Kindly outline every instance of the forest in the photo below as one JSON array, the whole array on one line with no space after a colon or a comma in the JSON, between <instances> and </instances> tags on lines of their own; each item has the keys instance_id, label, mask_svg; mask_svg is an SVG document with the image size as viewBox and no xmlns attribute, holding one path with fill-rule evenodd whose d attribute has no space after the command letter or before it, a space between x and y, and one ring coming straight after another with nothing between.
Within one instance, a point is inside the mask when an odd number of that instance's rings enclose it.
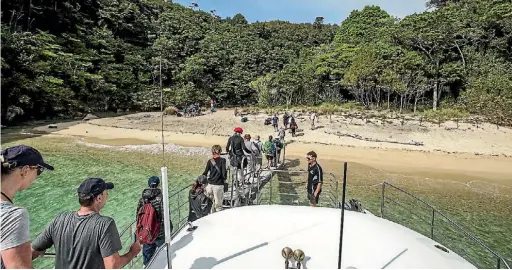
<instances>
[{"instance_id":1,"label":"forest","mask_svg":"<svg viewBox=\"0 0 512 270\"><path fill-rule=\"evenodd\" d=\"M161 110L160 98L162 86L164 106L181 106L194 102L206 104L213 98L220 107L239 106L256 106L263 107L355 103L366 109L391 110L403 113L449 108L485 117L489 122L512 126L512 0L431 0L426 2L426 12L397 19L377 6L370 6L354 11L339 25L325 24L322 17L312 18L310 23L295 23L276 21L248 23L242 14L220 19L215 10L205 11L196 3L188 7L160 0L4 0L2 4L1 31L1 114L3 123L15 123L33 119L80 116L84 113L103 111L140 111Z\"/></svg>"}]
</instances>

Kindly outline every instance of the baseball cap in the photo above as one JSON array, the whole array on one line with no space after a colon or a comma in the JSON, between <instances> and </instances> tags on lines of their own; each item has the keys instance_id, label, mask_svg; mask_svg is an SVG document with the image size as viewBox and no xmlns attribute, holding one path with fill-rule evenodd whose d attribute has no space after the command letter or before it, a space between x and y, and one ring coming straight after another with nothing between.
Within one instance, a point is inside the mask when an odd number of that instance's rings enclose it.
<instances>
[{"instance_id":1,"label":"baseball cap","mask_svg":"<svg viewBox=\"0 0 512 270\"><path fill-rule=\"evenodd\" d=\"M100 178L86 178L80 185L77 190L79 197L83 199L87 199L91 197L96 196L100 194L105 190L109 190L114 188L114 184L110 182L106 182L102 179Z\"/></svg>"},{"instance_id":2,"label":"baseball cap","mask_svg":"<svg viewBox=\"0 0 512 270\"><path fill-rule=\"evenodd\" d=\"M234 132L239 133L243 133L243 129L240 127L236 127L235 129L234 127Z\"/></svg>"},{"instance_id":3,"label":"baseball cap","mask_svg":"<svg viewBox=\"0 0 512 270\"><path fill-rule=\"evenodd\" d=\"M10 167L13 168L27 166L40 166L45 169L50 170L54 170L54 167L44 162L43 158L40 152L34 148L26 145L16 145L2 150L1 154L3 157L4 162L9 163Z\"/></svg>"},{"instance_id":4,"label":"baseball cap","mask_svg":"<svg viewBox=\"0 0 512 270\"><path fill-rule=\"evenodd\" d=\"M148 181L148 186L156 185L158 186L160 182L160 181L159 177L155 176L153 176L149 178Z\"/></svg>"}]
</instances>

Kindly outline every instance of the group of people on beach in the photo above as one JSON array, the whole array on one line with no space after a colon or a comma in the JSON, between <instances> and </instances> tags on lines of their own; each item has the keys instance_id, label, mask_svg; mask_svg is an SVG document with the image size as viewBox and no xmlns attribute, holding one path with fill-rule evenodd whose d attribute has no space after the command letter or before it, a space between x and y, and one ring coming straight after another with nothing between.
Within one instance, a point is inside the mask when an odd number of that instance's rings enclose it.
<instances>
[{"instance_id":1,"label":"group of people on beach","mask_svg":"<svg viewBox=\"0 0 512 270\"><path fill-rule=\"evenodd\" d=\"M284 133L286 129L290 129L290 134L291 132L292 137L296 137L296 132L298 128L298 126L295 118L292 114L288 114L288 112L285 112L283 116L283 124L281 128L277 127L279 126L279 118L277 114L273 114L275 115L270 119L270 117L266 123L270 124L271 121L272 127L273 127L275 132L279 132L279 137L281 137L281 132L283 133L282 137L284 137Z\"/></svg>"},{"instance_id":2,"label":"group of people on beach","mask_svg":"<svg viewBox=\"0 0 512 270\"><path fill-rule=\"evenodd\" d=\"M164 229L163 196L159 186L161 181L156 175L148 178L148 187L144 189L138 203L136 224L137 232L128 252L120 254L122 247L120 236L114 218L99 214L106 205L109 197L108 191L114 189L114 184L99 178L86 178L77 189L77 198L80 206L77 211L68 211L58 214L34 240L30 242L29 218L27 210L14 205L12 200L17 192L27 189L33 184L37 177L47 170L52 171L54 167L45 162L40 152L31 146L19 145L1 150L1 193L0 216L2 221L1 234L1 268L32 268L32 260L42 255L55 245L55 268L61 269L82 268L122 268L135 258L142 250L143 254L143 262L146 266L158 247L164 244ZM228 159L221 158L222 150L220 144L211 147L212 158L207 161L205 169L201 176L197 179L190 192L190 209L196 216L189 215L189 222L206 215L202 209L203 205L210 205L210 213L222 211L224 194L227 190L227 176L228 161L234 170L234 176L239 181L245 181L245 173L241 170L247 167L249 172L255 172L261 169L261 157L264 153L270 165L276 166L279 159L279 142L285 137L273 139L270 135L268 141L261 143L259 136L251 142L251 136L247 134L242 138L243 128L237 127L227 143ZM323 182L323 172L316 160L318 155L312 151L307 153L308 171L307 191L309 204L314 207L318 204ZM274 147L276 155L267 149ZM189 229L196 229L189 223ZM155 224L147 220L154 219ZM194 204L196 198L199 204Z\"/></svg>"}]
</instances>

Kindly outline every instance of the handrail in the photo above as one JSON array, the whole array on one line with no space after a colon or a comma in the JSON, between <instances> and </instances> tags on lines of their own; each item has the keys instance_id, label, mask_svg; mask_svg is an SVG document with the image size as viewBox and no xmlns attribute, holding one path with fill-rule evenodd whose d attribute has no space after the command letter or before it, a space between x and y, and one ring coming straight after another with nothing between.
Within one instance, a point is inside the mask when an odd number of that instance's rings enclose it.
<instances>
[{"instance_id":1,"label":"handrail","mask_svg":"<svg viewBox=\"0 0 512 270\"><path fill-rule=\"evenodd\" d=\"M387 182L383 182L382 186L381 205L381 217L384 218L384 212L385 198L392 202L397 203L401 206L404 207L397 202L390 198L385 196L385 187L388 186L393 188L413 198L427 206L432 209L431 230L431 234L430 238L433 239L434 218L436 213L447 220L449 223L455 227L466 236L474 242L476 243L493 255L497 260L497 268L500 269L502 263L508 270L510 267L506 260L500 255L496 252L491 249L486 245L479 239L474 235L467 231L463 228L457 223L448 217L434 206L430 203L410 193L403 189L392 184ZM420 219L424 221L426 220Z\"/></svg>"},{"instance_id":2,"label":"handrail","mask_svg":"<svg viewBox=\"0 0 512 270\"><path fill-rule=\"evenodd\" d=\"M339 208L338 203L339 199L338 188L339 182L334 174L328 172L327 175L333 177L331 182L335 183L334 188L331 183L324 178L324 182L322 186L323 192L327 194L328 201L331 202L330 206L334 208ZM267 169L263 169L259 171L269 171L273 174L274 172L283 173L287 173L291 174L295 173L299 173L303 174L309 172L306 170L295 170L291 171L282 169L274 169L271 168ZM272 179L269 183L268 192L269 193L268 204L272 204L272 200L274 195L272 184ZM298 181L285 181L277 179L276 181L281 184L303 184L307 181L296 182ZM295 196L300 194L294 194L283 192L277 192L277 195L291 196ZM261 190L259 195L260 195L256 202L258 205L262 203L261 196L264 190Z\"/></svg>"},{"instance_id":3,"label":"handrail","mask_svg":"<svg viewBox=\"0 0 512 270\"><path fill-rule=\"evenodd\" d=\"M456 228L467 237L493 255L497 260L497 268L504 267L510 269L509 263L499 254L488 247L480 240L475 236L464 229L457 223L449 218L432 204L415 195L410 193L403 189L387 182L382 182L382 189L381 215L384 219L384 209L386 200L400 205L405 208L407 205L403 205L389 197L385 195L386 186L397 190L421 202L432 210L431 231L431 237L433 240L433 228L435 215L439 215L447 220L449 224ZM265 184L269 185L268 189L270 193L269 203L271 204L273 195L272 180L274 173L302 174L308 172L305 170L288 170L277 168L261 169L257 170L253 164L254 171L254 175L258 176L257 183L257 191L253 191L254 185L249 187L250 191L245 205L249 204L249 200L253 203L258 205L264 203L261 196L265 189ZM171 218L178 218L177 222L171 235L171 240L186 226L187 222L183 222L188 218L188 211L181 219L181 208L187 209L186 203L182 203L179 199L181 197L181 193L193 185L189 184L174 191L169 195L169 200L173 202L173 205L178 207L170 210ZM324 180L324 184L328 198L325 202L335 208L343 207L339 200L339 182L335 175L331 173L326 173L323 175L328 175L330 180ZM231 198L230 207L237 207L238 204L233 205L233 192L235 188L239 191L235 179L237 175L233 175L229 173L231 180ZM268 182L262 182L259 176L263 171L270 171L272 175ZM132 221L128 226L124 227L120 234L120 238L124 236L128 230L133 227L136 221ZM284 184L291 184L304 183L304 181L297 182L291 181L281 181L277 179L278 182ZM47 258L55 257L55 253L47 253L43 256ZM277 191L277 195L299 195L297 194L289 194ZM253 192L257 193L253 201L252 194ZM466 258L471 263L474 260ZM177 201L172 199L178 197ZM257 160L253 158L253 163ZM188 195L183 197L188 199ZM244 167L242 162L242 169ZM134 261L132 265L137 261ZM426 221L422 218L421 220Z\"/></svg>"}]
</instances>

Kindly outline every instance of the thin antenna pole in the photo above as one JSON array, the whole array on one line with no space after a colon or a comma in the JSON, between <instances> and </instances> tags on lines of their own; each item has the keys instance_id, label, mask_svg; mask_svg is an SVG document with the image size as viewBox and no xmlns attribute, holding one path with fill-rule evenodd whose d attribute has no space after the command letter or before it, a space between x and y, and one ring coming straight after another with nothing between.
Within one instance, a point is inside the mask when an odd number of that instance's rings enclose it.
<instances>
[{"instance_id":1,"label":"thin antenna pole","mask_svg":"<svg viewBox=\"0 0 512 270\"><path fill-rule=\"evenodd\" d=\"M159 73L160 89L161 117L161 133L162 153L162 160L164 163L163 165L165 165L165 152L164 135L164 115L163 100L163 96L162 77L162 51L160 48L159 57ZM161 34L160 32L159 37Z\"/></svg>"},{"instance_id":2,"label":"thin antenna pole","mask_svg":"<svg viewBox=\"0 0 512 270\"><path fill-rule=\"evenodd\" d=\"M170 242L171 244L171 235L170 222L169 205L168 182L167 167L161 167L162 181L163 204L164 224L164 231L165 241L167 253L167 269L172 269L172 252Z\"/></svg>"},{"instance_id":3,"label":"thin antenna pole","mask_svg":"<svg viewBox=\"0 0 512 270\"><path fill-rule=\"evenodd\" d=\"M347 166L347 162L344 162L343 181L342 199L341 208L341 214L340 231L339 248L338 265L338 269L341 269L342 253L343 238L344 218L344 208L346 197L346 190Z\"/></svg>"}]
</instances>

